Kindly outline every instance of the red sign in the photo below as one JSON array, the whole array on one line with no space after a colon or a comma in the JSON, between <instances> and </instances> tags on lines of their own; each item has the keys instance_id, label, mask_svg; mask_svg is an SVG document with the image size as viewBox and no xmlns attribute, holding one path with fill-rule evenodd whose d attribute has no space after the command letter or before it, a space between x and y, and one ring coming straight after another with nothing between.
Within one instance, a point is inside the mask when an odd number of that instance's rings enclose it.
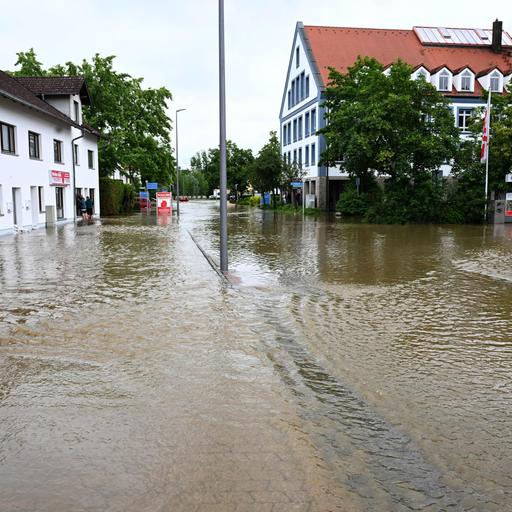
<instances>
[{"instance_id":1,"label":"red sign","mask_svg":"<svg viewBox=\"0 0 512 512\"><path fill-rule=\"evenodd\" d=\"M170 192L156 192L157 210L157 214L170 214L172 206L172 197Z\"/></svg>"},{"instance_id":2,"label":"red sign","mask_svg":"<svg viewBox=\"0 0 512 512\"><path fill-rule=\"evenodd\" d=\"M65 186L70 185L70 173L65 171L51 170L49 172L49 181L51 186Z\"/></svg>"}]
</instances>

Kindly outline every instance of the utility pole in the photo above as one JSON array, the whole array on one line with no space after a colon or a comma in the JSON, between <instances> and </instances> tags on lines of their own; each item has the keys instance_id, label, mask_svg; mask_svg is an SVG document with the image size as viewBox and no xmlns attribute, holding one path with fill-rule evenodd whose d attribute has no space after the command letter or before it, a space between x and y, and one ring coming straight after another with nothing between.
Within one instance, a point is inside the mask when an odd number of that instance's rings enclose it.
<instances>
[{"instance_id":1,"label":"utility pole","mask_svg":"<svg viewBox=\"0 0 512 512\"><path fill-rule=\"evenodd\" d=\"M178 147L178 113L187 110L184 108L176 110L175 114L176 124L176 163L177 183L176 190L177 212L178 219L180 215L180 199L179 201L180 194L179 187L180 175Z\"/></svg>"},{"instance_id":2,"label":"utility pole","mask_svg":"<svg viewBox=\"0 0 512 512\"><path fill-rule=\"evenodd\" d=\"M227 168L226 145L226 109L225 86L225 51L224 28L224 0L219 0L219 102L220 132L220 268L222 272L228 272L227 231Z\"/></svg>"}]
</instances>

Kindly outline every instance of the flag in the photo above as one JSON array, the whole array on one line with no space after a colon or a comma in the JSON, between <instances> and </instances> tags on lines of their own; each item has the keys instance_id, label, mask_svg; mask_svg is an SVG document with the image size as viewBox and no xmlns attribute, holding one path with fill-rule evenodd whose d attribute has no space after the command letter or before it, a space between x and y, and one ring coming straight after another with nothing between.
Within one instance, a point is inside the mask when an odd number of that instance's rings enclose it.
<instances>
[{"instance_id":1,"label":"flag","mask_svg":"<svg viewBox=\"0 0 512 512\"><path fill-rule=\"evenodd\" d=\"M488 100L484 114L483 131L482 135L481 158L481 163L486 163L488 158L489 145L490 125L490 120L491 98L491 91L489 87Z\"/></svg>"}]
</instances>

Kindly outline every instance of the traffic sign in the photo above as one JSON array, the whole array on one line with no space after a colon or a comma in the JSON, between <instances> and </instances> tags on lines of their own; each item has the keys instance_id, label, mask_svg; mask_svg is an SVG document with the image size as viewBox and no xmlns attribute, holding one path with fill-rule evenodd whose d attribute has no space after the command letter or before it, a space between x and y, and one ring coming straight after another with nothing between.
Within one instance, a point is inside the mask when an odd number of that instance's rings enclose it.
<instances>
[{"instance_id":1,"label":"traffic sign","mask_svg":"<svg viewBox=\"0 0 512 512\"><path fill-rule=\"evenodd\" d=\"M147 182L146 184L146 188L149 190L157 190L158 188L158 183L154 182Z\"/></svg>"}]
</instances>

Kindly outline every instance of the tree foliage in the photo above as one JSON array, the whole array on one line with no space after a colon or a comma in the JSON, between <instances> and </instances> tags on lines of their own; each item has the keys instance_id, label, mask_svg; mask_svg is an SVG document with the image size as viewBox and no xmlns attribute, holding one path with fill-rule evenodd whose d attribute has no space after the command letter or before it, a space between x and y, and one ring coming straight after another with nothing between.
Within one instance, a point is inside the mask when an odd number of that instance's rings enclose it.
<instances>
[{"instance_id":1,"label":"tree foliage","mask_svg":"<svg viewBox=\"0 0 512 512\"><path fill-rule=\"evenodd\" d=\"M110 176L116 169L133 179L139 177L144 181L156 181L166 186L171 182L175 167L170 144L171 124L166 112L167 104L172 98L170 91L164 87L155 89L143 87L143 78L134 78L127 74L118 72L114 69L114 56L101 57L98 53L90 61L83 60L81 64L68 62L45 69L32 48L28 51L17 53L15 76L83 76L86 80L92 104L83 106L83 121L103 133L98 143L98 150L101 176Z\"/></svg>"},{"instance_id":2,"label":"tree foliage","mask_svg":"<svg viewBox=\"0 0 512 512\"><path fill-rule=\"evenodd\" d=\"M237 189L240 194L244 194L248 189L250 178L250 167L254 160L254 157L251 149L247 149L239 148L236 143L228 140L226 148L227 166L227 188L233 191ZM214 189L219 188L220 172L220 152L219 148L212 148L207 151L202 151L197 153L191 159L191 170L200 172L205 178L208 184L208 196L212 193Z\"/></svg>"},{"instance_id":3,"label":"tree foliage","mask_svg":"<svg viewBox=\"0 0 512 512\"><path fill-rule=\"evenodd\" d=\"M341 164L352 177L360 177L362 192L368 192L374 186L374 175L384 176L387 181L384 194L378 194L372 208L367 211L372 220L382 220L386 222L425 222L437 220L440 206L443 196L442 184L435 179L442 164L453 160L457 152L459 137L447 100L429 83L422 77L416 80L411 79L412 67L398 60L387 70L374 58L361 58L344 74L331 68L325 103L327 126L320 131L325 135L327 148L322 157L323 164L332 166Z\"/></svg>"}]
</instances>

